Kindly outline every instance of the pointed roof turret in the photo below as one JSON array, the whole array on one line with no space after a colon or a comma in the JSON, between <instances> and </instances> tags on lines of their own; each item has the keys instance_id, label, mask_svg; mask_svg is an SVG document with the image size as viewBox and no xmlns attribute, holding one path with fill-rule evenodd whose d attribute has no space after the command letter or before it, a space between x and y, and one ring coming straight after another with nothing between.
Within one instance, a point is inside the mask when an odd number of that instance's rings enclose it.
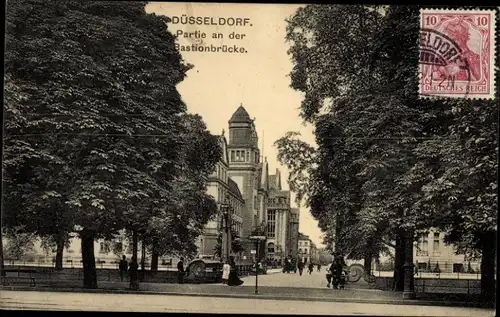
<instances>
[{"instance_id":1,"label":"pointed roof turret","mask_svg":"<svg viewBox=\"0 0 500 317\"><path fill-rule=\"evenodd\" d=\"M230 120L229 119L229 123L251 123L253 122L245 108L241 104L232 116Z\"/></svg>"},{"instance_id":2,"label":"pointed roof turret","mask_svg":"<svg viewBox=\"0 0 500 317\"><path fill-rule=\"evenodd\" d=\"M268 175L269 177L268 169L267 156L262 164L260 182L261 182L260 187L261 189L268 190L269 188Z\"/></svg>"}]
</instances>

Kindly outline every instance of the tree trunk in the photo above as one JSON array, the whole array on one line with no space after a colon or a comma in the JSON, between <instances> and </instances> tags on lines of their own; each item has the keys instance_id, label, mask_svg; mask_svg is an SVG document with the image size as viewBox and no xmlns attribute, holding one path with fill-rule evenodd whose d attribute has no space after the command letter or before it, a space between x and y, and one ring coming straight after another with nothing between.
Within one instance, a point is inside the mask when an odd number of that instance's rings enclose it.
<instances>
[{"instance_id":1,"label":"tree trunk","mask_svg":"<svg viewBox=\"0 0 500 317\"><path fill-rule=\"evenodd\" d=\"M56 250L55 269L58 270L62 270L63 266L63 261L64 243L65 245L64 237L57 237L56 240Z\"/></svg>"},{"instance_id":2,"label":"tree trunk","mask_svg":"<svg viewBox=\"0 0 500 317\"><path fill-rule=\"evenodd\" d=\"M140 282L142 282L144 281L145 269L146 251L145 241L143 240L142 239L141 248L141 265Z\"/></svg>"},{"instance_id":3,"label":"tree trunk","mask_svg":"<svg viewBox=\"0 0 500 317\"><path fill-rule=\"evenodd\" d=\"M153 249L151 262L151 266L150 270L154 272L158 271L158 265L159 255L160 254L156 253Z\"/></svg>"},{"instance_id":4,"label":"tree trunk","mask_svg":"<svg viewBox=\"0 0 500 317\"><path fill-rule=\"evenodd\" d=\"M97 281L97 276L95 263L94 248L94 238L92 234L88 232L82 232L80 235L81 240L82 258L84 278L84 287L87 288L94 289L98 288Z\"/></svg>"},{"instance_id":5,"label":"tree trunk","mask_svg":"<svg viewBox=\"0 0 500 317\"><path fill-rule=\"evenodd\" d=\"M139 288L138 273L138 254L137 256L138 250L138 235L136 231L133 232L132 243L133 245L132 258L130 266L130 288L134 290L138 290Z\"/></svg>"},{"instance_id":6,"label":"tree trunk","mask_svg":"<svg viewBox=\"0 0 500 317\"><path fill-rule=\"evenodd\" d=\"M367 252L364 257L364 269L366 273L371 275L372 271L372 267L373 255L371 252Z\"/></svg>"},{"instance_id":7,"label":"tree trunk","mask_svg":"<svg viewBox=\"0 0 500 317\"><path fill-rule=\"evenodd\" d=\"M6 276L4 265L3 246L3 237L2 228L0 228L0 276L4 277L5 276ZM2 284L6 282L6 280L4 279L2 279Z\"/></svg>"},{"instance_id":8,"label":"tree trunk","mask_svg":"<svg viewBox=\"0 0 500 317\"><path fill-rule=\"evenodd\" d=\"M404 282L403 299L415 299L416 295L414 285L414 275L413 252L413 244L414 230L409 230L405 233L404 252Z\"/></svg>"},{"instance_id":9,"label":"tree trunk","mask_svg":"<svg viewBox=\"0 0 500 317\"><path fill-rule=\"evenodd\" d=\"M404 288L404 266L405 256L404 247L405 247L404 243L404 239L403 232L399 231L396 234L395 258L394 268L393 283L393 291L403 292Z\"/></svg>"},{"instance_id":10,"label":"tree trunk","mask_svg":"<svg viewBox=\"0 0 500 317\"><path fill-rule=\"evenodd\" d=\"M343 248L341 238L342 226L340 216L339 214L336 215L335 226L335 242L334 240L335 246L335 250L333 250L337 253L343 254Z\"/></svg>"},{"instance_id":11,"label":"tree trunk","mask_svg":"<svg viewBox=\"0 0 500 317\"><path fill-rule=\"evenodd\" d=\"M495 244L496 240L495 232L489 232L484 234L484 237L482 243L482 255L480 267L481 269L481 294L482 298L486 301L493 301L495 297L495 255L496 248Z\"/></svg>"}]
</instances>

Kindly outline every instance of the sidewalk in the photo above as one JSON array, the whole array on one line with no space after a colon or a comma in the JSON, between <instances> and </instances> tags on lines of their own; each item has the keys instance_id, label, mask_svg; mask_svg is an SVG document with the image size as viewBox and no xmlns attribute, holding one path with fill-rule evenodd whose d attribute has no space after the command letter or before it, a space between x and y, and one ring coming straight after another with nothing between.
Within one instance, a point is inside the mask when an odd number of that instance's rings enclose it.
<instances>
[{"instance_id":1,"label":"sidewalk","mask_svg":"<svg viewBox=\"0 0 500 317\"><path fill-rule=\"evenodd\" d=\"M42 280L37 282L37 286L33 287L22 285L0 286L0 290L40 291L61 292L106 293L137 294L144 294L192 296L238 298L250 298L270 300L326 301L333 302L367 303L378 304L403 305L440 306L471 307L489 307L488 305L465 298L456 297L452 298L443 294L417 294L417 300L404 300L401 293L364 289L357 289L335 290L326 288L306 289L287 287L278 287L262 286L258 287L258 294L255 294L254 280L248 280L241 287L231 287L221 284L177 284L155 283L140 283L140 291L130 291L128 282L98 282L98 289L83 289L82 281L70 280Z\"/></svg>"}]
</instances>

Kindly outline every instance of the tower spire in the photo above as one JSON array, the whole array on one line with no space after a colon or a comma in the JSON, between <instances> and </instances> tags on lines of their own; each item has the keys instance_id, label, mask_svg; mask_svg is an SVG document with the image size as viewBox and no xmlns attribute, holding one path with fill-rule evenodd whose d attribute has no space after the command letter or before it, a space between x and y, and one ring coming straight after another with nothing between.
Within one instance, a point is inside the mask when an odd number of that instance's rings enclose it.
<instances>
[{"instance_id":1,"label":"tower spire","mask_svg":"<svg viewBox=\"0 0 500 317\"><path fill-rule=\"evenodd\" d=\"M264 154L263 156L264 152L264 131L263 129L262 136L262 144L261 157L261 161L265 160L264 159Z\"/></svg>"}]
</instances>

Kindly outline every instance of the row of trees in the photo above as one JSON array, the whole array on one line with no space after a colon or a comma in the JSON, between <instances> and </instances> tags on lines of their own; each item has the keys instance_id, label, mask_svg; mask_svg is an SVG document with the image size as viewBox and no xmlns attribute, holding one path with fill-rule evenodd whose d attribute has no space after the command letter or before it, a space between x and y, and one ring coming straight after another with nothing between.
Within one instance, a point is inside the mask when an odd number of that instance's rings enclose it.
<instances>
[{"instance_id":1,"label":"row of trees","mask_svg":"<svg viewBox=\"0 0 500 317\"><path fill-rule=\"evenodd\" d=\"M498 121L498 102L490 100L452 99L424 99L418 97L419 33L419 6L377 6L373 5L337 6L309 5L298 10L288 22L287 39L291 44L289 53L295 65L291 74L291 87L305 95L301 105L301 118L314 125L317 147L302 141L298 133L292 131L276 142L281 162L290 169L290 187L296 192L298 201L305 201L324 232L326 241L336 243L335 248L352 259L363 259L368 263L390 247L395 249L395 290L402 290L405 252L410 252L418 233L434 228L445 232L445 241L457 246L457 252L481 257L481 279L483 295L491 299L495 286L494 276L496 240ZM411 246L405 246L405 237L410 237Z\"/></svg>"},{"instance_id":2,"label":"row of trees","mask_svg":"<svg viewBox=\"0 0 500 317\"><path fill-rule=\"evenodd\" d=\"M201 117L187 113L176 87L185 77L192 65L186 64L175 47L175 38L167 28L167 18L145 13L146 2L90 2L82 0L56 0L49 3L41 0L21 0L8 3L6 21L4 162L3 226L8 230L22 226L24 231L54 240L62 266L62 251L71 233L76 233L81 240L85 287L97 288L93 241L97 239L112 239L123 230L134 243L133 260L137 264L137 245L139 240L149 247L154 259L167 252L191 253L195 251L194 241L217 208L215 201L205 193L205 182L220 157L220 148L215 137L208 132Z\"/></svg>"}]
</instances>

